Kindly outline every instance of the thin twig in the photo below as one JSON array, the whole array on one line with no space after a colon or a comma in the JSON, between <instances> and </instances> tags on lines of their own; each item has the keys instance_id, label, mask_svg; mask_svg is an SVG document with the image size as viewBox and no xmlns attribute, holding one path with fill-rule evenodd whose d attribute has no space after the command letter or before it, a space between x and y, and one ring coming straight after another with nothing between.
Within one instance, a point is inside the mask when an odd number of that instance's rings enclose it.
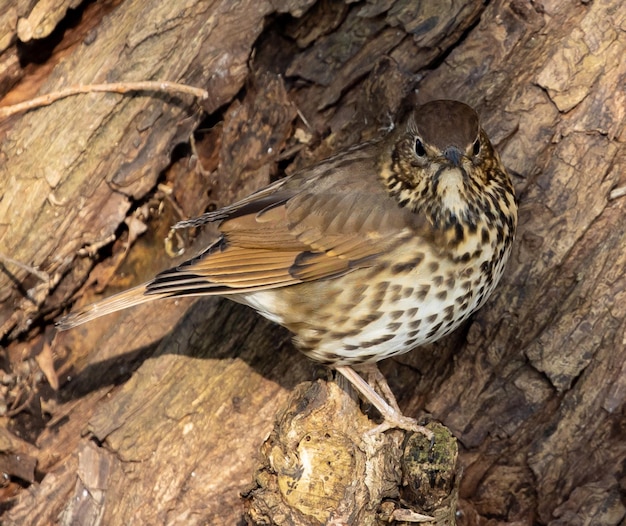
<instances>
[{"instance_id":1,"label":"thin twig","mask_svg":"<svg viewBox=\"0 0 626 526\"><path fill-rule=\"evenodd\" d=\"M304 115L297 106L296 108L296 111L298 115L302 121L309 130L309 131L313 131L313 129L312 127Z\"/></svg>"},{"instance_id":2,"label":"thin twig","mask_svg":"<svg viewBox=\"0 0 626 526\"><path fill-rule=\"evenodd\" d=\"M30 388L24 401L18 405L19 397L16 397L11 405L11 408L7 409L6 416L11 417L15 416L20 413L29 406L33 399L35 395L36 391L36 382L35 378L31 374L31 383Z\"/></svg>"},{"instance_id":3,"label":"thin twig","mask_svg":"<svg viewBox=\"0 0 626 526\"><path fill-rule=\"evenodd\" d=\"M29 273L34 275L44 282L48 282L50 280L50 276L45 272L38 269L32 266L27 265L21 262L0 253L0 263L7 263L12 264Z\"/></svg>"},{"instance_id":4,"label":"thin twig","mask_svg":"<svg viewBox=\"0 0 626 526\"><path fill-rule=\"evenodd\" d=\"M202 100L207 99L209 95L206 90L183 84L165 81L142 81L140 82L108 83L104 84L91 84L69 87L60 91L51 93L17 104L0 108L0 118L5 118L18 113L49 105L58 100L74 95L95 92L112 92L121 94L136 91L153 91L190 94Z\"/></svg>"}]
</instances>

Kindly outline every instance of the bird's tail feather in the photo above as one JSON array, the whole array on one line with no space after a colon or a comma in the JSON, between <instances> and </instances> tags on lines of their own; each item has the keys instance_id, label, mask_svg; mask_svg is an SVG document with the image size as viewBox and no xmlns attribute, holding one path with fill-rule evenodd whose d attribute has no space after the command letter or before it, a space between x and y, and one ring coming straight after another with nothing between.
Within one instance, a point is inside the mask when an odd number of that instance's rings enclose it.
<instances>
[{"instance_id":1,"label":"bird's tail feather","mask_svg":"<svg viewBox=\"0 0 626 526\"><path fill-rule=\"evenodd\" d=\"M122 292L100 301L85 306L79 310L63 317L57 322L56 327L60 330L66 330L90 321L99 317L121 310L161 298L169 296L160 294L150 295L146 295L146 285L144 284Z\"/></svg>"}]
</instances>

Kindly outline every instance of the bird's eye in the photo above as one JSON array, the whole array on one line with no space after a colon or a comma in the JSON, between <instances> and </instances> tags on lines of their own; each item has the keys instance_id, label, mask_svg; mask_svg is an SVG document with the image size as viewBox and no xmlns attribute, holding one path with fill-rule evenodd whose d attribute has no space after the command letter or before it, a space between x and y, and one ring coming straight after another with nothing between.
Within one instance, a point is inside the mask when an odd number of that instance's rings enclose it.
<instances>
[{"instance_id":1,"label":"bird's eye","mask_svg":"<svg viewBox=\"0 0 626 526\"><path fill-rule=\"evenodd\" d=\"M424 146L422 142L419 138L416 138L415 143L414 149L417 156L422 157L426 155L426 152Z\"/></svg>"},{"instance_id":2,"label":"bird's eye","mask_svg":"<svg viewBox=\"0 0 626 526\"><path fill-rule=\"evenodd\" d=\"M474 141L473 146L473 155L476 156L480 153L480 151L481 147L479 138L478 138Z\"/></svg>"}]
</instances>

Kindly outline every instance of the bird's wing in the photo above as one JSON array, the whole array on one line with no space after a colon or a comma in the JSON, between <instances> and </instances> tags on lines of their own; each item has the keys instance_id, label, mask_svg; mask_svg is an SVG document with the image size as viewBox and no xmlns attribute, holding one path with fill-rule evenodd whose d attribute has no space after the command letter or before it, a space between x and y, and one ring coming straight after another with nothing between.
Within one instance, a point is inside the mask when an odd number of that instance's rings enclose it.
<instances>
[{"instance_id":1,"label":"bird's wing","mask_svg":"<svg viewBox=\"0 0 626 526\"><path fill-rule=\"evenodd\" d=\"M198 223L219 220L222 237L202 254L178 267L159 274L147 287L147 294L189 295L243 293L295 284L307 281L337 277L358 268L370 266L385 252L420 229L418 216L400 207L388 194L377 174L376 149L371 147L352 150L274 184L233 205L204 216Z\"/></svg>"},{"instance_id":2,"label":"bird's wing","mask_svg":"<svg viewBox=\"0 0 626 526\"><path fill-rule=\"evenodd\" d=\"M428 229L423 216L399 207L394 199L389 196L378 176L375 152L363 148L350 151L270 185L235 204L178 225L182 227L220 221L221 238L199 255L177 267L160 273L152 281L80 309L60 320L57 325L59 329L64 330L116 311L163 297L240 294L340 276L350 271L375 264L383 254L410 236L412 243L427 242Z\"/></svg>"}]
</instances>

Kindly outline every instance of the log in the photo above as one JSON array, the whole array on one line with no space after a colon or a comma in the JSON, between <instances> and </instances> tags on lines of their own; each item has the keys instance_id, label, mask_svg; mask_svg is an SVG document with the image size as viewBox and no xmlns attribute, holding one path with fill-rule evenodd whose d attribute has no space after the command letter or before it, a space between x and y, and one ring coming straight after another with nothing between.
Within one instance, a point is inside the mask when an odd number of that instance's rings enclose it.
<instances>
[{"instance_id":1,"label":"log","mask_svg":"<svg viewBox=\"0 0 626 526\"><path fill-rule=\"evenodd\" d=\"M431 524L621 524L625 519L622 466L625 458L624 399L626 392L625 209L626 13L618 0L586 2L407 2L245 1L168 3L130 0L112 5L61 3L42 18L46 2L23 12L0 9L0 84L6 103L80 84L151 80L182 82L208 90L207 101L165 91L79 95L1 122L0 154L0 339L5 352L0 389L3 426L0 459L6 482L1 494L2 524L237 524L377 524L431 516ZM520 204L520 225L513 255L496 293L464 328L442 341L380 364L405 414L429 419L437 430L434 446L394 430L372 442L363 438L377 416L365 417L347 386L334 384L327 371L294 351L287 332L256 316L251 310L218 298L163 302L116 314L59 335L52 324L62 311L136 284L198 251L215 237L211 230L171 237L170 224L245 195L276 177L380 132L411 96L419 101L449 96L472 104L513 176ZM28 37L28 57L47 52L42 63L18 61ZM66 24L73 23L49 34L49 24ZM302 466L315 468L303 479Z\"/></svg>"}]
</instances>

